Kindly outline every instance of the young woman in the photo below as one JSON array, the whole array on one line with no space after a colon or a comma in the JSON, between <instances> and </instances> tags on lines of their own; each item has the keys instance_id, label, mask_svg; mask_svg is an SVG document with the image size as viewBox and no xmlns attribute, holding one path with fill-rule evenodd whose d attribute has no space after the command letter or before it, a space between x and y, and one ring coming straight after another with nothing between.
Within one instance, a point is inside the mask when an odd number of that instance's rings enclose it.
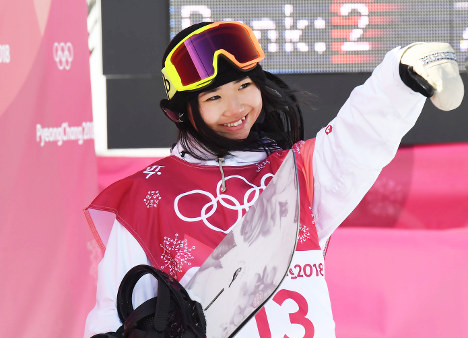
<instances>
[{"instance_id":1,"label":"young woman","mask_svg":"<svg viewBox=\"0 0 468 338\"><path fill-rule=\"evenodd\" d=\"M185 285L230 229L257 199L251 191L263 191L291 148L297 159L301 202L300 211L300 235L291 266L316 266L318 273L309 278L298 278L293 271L287 276L274 296L237 334L241 337L335 337L334 324L325 278L324 256L329 238L333 232L358 204L377 178L382 168L392 160L402 138L415 123L428 96L443 109L452 109L460 104L460 82L453 50L446 44L424 43L391 50L366 82L354 90L336 117L312 139L303 141L303 120L294 95L279 78L263 70L259 64L265 55L250 28L237 22L198 23L185 29L173 38L163 57L162 70L168 98L161 102L161 108L179 129L178 141L169 156L112 185L102 192L87 209L91 226L99 241L105 248L105 254L99 266L96 306L87 317L85 338L97 333L114 331L121 325L116 310L116 294L122 278L131 267L141 264L149 264L168 273ZM155 295L156 283L149 277L140 281L134 292L134 306ZM430 66L438 72L433 72L420 62L421 57L434 56ZM451 96L441 89L451 87Z\"/></svg>"}]
</instances>

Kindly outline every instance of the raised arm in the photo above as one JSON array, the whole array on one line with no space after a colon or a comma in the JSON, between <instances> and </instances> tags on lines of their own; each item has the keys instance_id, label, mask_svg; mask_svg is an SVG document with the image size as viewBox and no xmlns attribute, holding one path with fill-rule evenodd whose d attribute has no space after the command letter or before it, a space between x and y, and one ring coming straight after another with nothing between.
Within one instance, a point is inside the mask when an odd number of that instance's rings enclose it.
<instances>
[{"instance_id":1,"label":"raised arm","mask_svg":"<svg viewBox=\"0 0 468 338\"><path fill-rule=\"evenodd\" d=\"M314 181L315 179L313 209L316 219L316 224L322 248L332 233L354 209L374 183L381 171L394 157L402 138L415 124L423 108L426 97L430 97L436 106L444 110L454 109L460 104L463 97L463 84L460 78L456 61L451 60L451 56L440 50L441 44L423 45L413 49L413 44L403 49L396 48L386 54L384 59L364 84L355 88L335 119L317 134L313 163ZM438 58L433 64L424 64L424 57L432 57ZM452 48L447 44L442 44L447 48Z\"/></svg>"}]
</instances>

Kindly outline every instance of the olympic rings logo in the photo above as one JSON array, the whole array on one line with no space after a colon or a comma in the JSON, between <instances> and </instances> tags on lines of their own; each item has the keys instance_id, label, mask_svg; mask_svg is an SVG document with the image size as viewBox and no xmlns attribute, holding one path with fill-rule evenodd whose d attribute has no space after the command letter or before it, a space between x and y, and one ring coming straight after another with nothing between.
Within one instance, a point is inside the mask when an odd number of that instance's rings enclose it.
<instances>
[{"instance_id":1,"label":"olympic rings logo","mask_svg":"<svg viewBox=\"0 0 468 338\"><path fill-rule=\"evenodd\" d=\"M72 44L69 42L66 43L62 42L59 43L55 42L53 46L53 57L60 71L64 69L68 70L71 68L71 64L74 56L74 52Z\"/></svg>"},{"instance_id":2,"label":"olympic rings logo","mask_svg":"<svg viewBox=\"0 0 468 338\"><path fill-rule=\"evenodd\" d=\"M183 193L177 196L174 201L174 209L177 216L182 220L188 222L193 222L202 221L209 228L213 230L225 233L230 232L234 225L238 223L242 218L243 211L247 211L255 202L258 198L260 194L266 187L265 183L267 179L274 176L274 175L270 173L263 175L259 187L247 181L244 177L237 175L229 176L225 178L226 182L231 179L237 178L242 180L250 187L244 194L242 202L232 196L221 192L221 188L222 180L218 181L216 189L216 196L204 190L194 190ZM211 200L203 206L200 211L200 216L196 217L188 217L183 215L179 208L180 200L186 196L192 196L193 199L197 199L199 194L206 196ZM209 218L215 213L219 206L232 210L237 211L237 217L234 223L230 225L229 229L224 230L209 222Z\"/></svg>"}]
</instances>

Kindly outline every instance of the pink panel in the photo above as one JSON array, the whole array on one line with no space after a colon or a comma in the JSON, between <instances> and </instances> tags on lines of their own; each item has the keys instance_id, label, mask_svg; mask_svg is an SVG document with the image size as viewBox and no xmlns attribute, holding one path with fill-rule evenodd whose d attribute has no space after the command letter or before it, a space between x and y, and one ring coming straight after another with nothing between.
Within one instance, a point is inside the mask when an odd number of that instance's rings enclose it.
<instances>
[{"instance_id":1,"label":"pink panel","mask_svg":"<svg viewBox=\"0 0 468 338\"><path fill-rule=\"evenodd\" d=\"M389 337L396 338L419 337L465 337L468 330L468 270L466 264L468 253L468 229L464 228L445 230L404 230L377 228L340 228L332 237L326 259L326 278L329 286L336 327L337 338L378 338Z\"/></svg>"},{"instance_id":2,"label":"pink panel","mask_svg":"<svg viewBox=\"0 0 468 338\"><path fill-rule=\"evenodd\" d=\"M0 276L0 297L1 337L82 337L85 318L94 303L97 265L101 254L87 226L82 210L92 199L97 192L97 168L94 152L89 71L89 57L86 22L87 10L85 1L63 0L10 1L0 0L0 42L3 54L8 49L9 56L0 63L0 192Z\"/></svg>"},{"instance_id":3,"label":"pink panel","mask_svg":"<svg viewBox=\"0 0 468 338\"><path fill-rule=\"evenodd\" d=\"M355 210L341 226L374 227L416 229L440 229L464 227L468 227L468 142L458 144L447 144L407 147L400 148L394 160L384 169L374 185Z\"/></svg>"}]
</instances>

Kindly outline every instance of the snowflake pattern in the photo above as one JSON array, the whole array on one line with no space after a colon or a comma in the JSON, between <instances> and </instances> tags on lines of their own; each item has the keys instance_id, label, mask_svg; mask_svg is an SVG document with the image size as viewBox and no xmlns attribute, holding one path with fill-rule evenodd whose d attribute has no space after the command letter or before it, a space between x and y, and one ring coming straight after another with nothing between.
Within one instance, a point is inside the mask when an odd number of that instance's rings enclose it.
<instances>
[{"instance_id":1,"label":"snowflake pattern","mask_svg":"<svg viewBox=\"0 0 468 338\"><path fill-rule=\"evenodd\" d=\"M300 224L299 233L298 239L300 243L303 243L311 238L310 230L308 226L303 224Z\"/></svg>"},{"instance_id":2,"label":"snowflake pattern","mask_svg":"<svg viewBox=\"0 0 468 338\"><path fill-rule=\"evenodd\" d=\"M187 245L187 239L182 240L178 238L178 232L173 239L165 236L162 244L159 244L163 250L161 257L164 263L161 267L162 271L163 270L168 267L170 275L176 278L178 273L182 272L182 268L185 264L191 266L191 261L194 257L191 252L191 251L195 249L195 245L190 248Z\"/></svg>"},{"instance_id":3,"label":"snowflake pattern","mask_svg":"<svg viewBox=\"0 0 468 338\"><path fill-rule=\"evenodd\" d=\"M160 197L159 191L148 191L147 195L146 196L143 200L147 208L153 207L157 207L160 199L161 201L161 195Z\"/></svg>"}]
</instances>

